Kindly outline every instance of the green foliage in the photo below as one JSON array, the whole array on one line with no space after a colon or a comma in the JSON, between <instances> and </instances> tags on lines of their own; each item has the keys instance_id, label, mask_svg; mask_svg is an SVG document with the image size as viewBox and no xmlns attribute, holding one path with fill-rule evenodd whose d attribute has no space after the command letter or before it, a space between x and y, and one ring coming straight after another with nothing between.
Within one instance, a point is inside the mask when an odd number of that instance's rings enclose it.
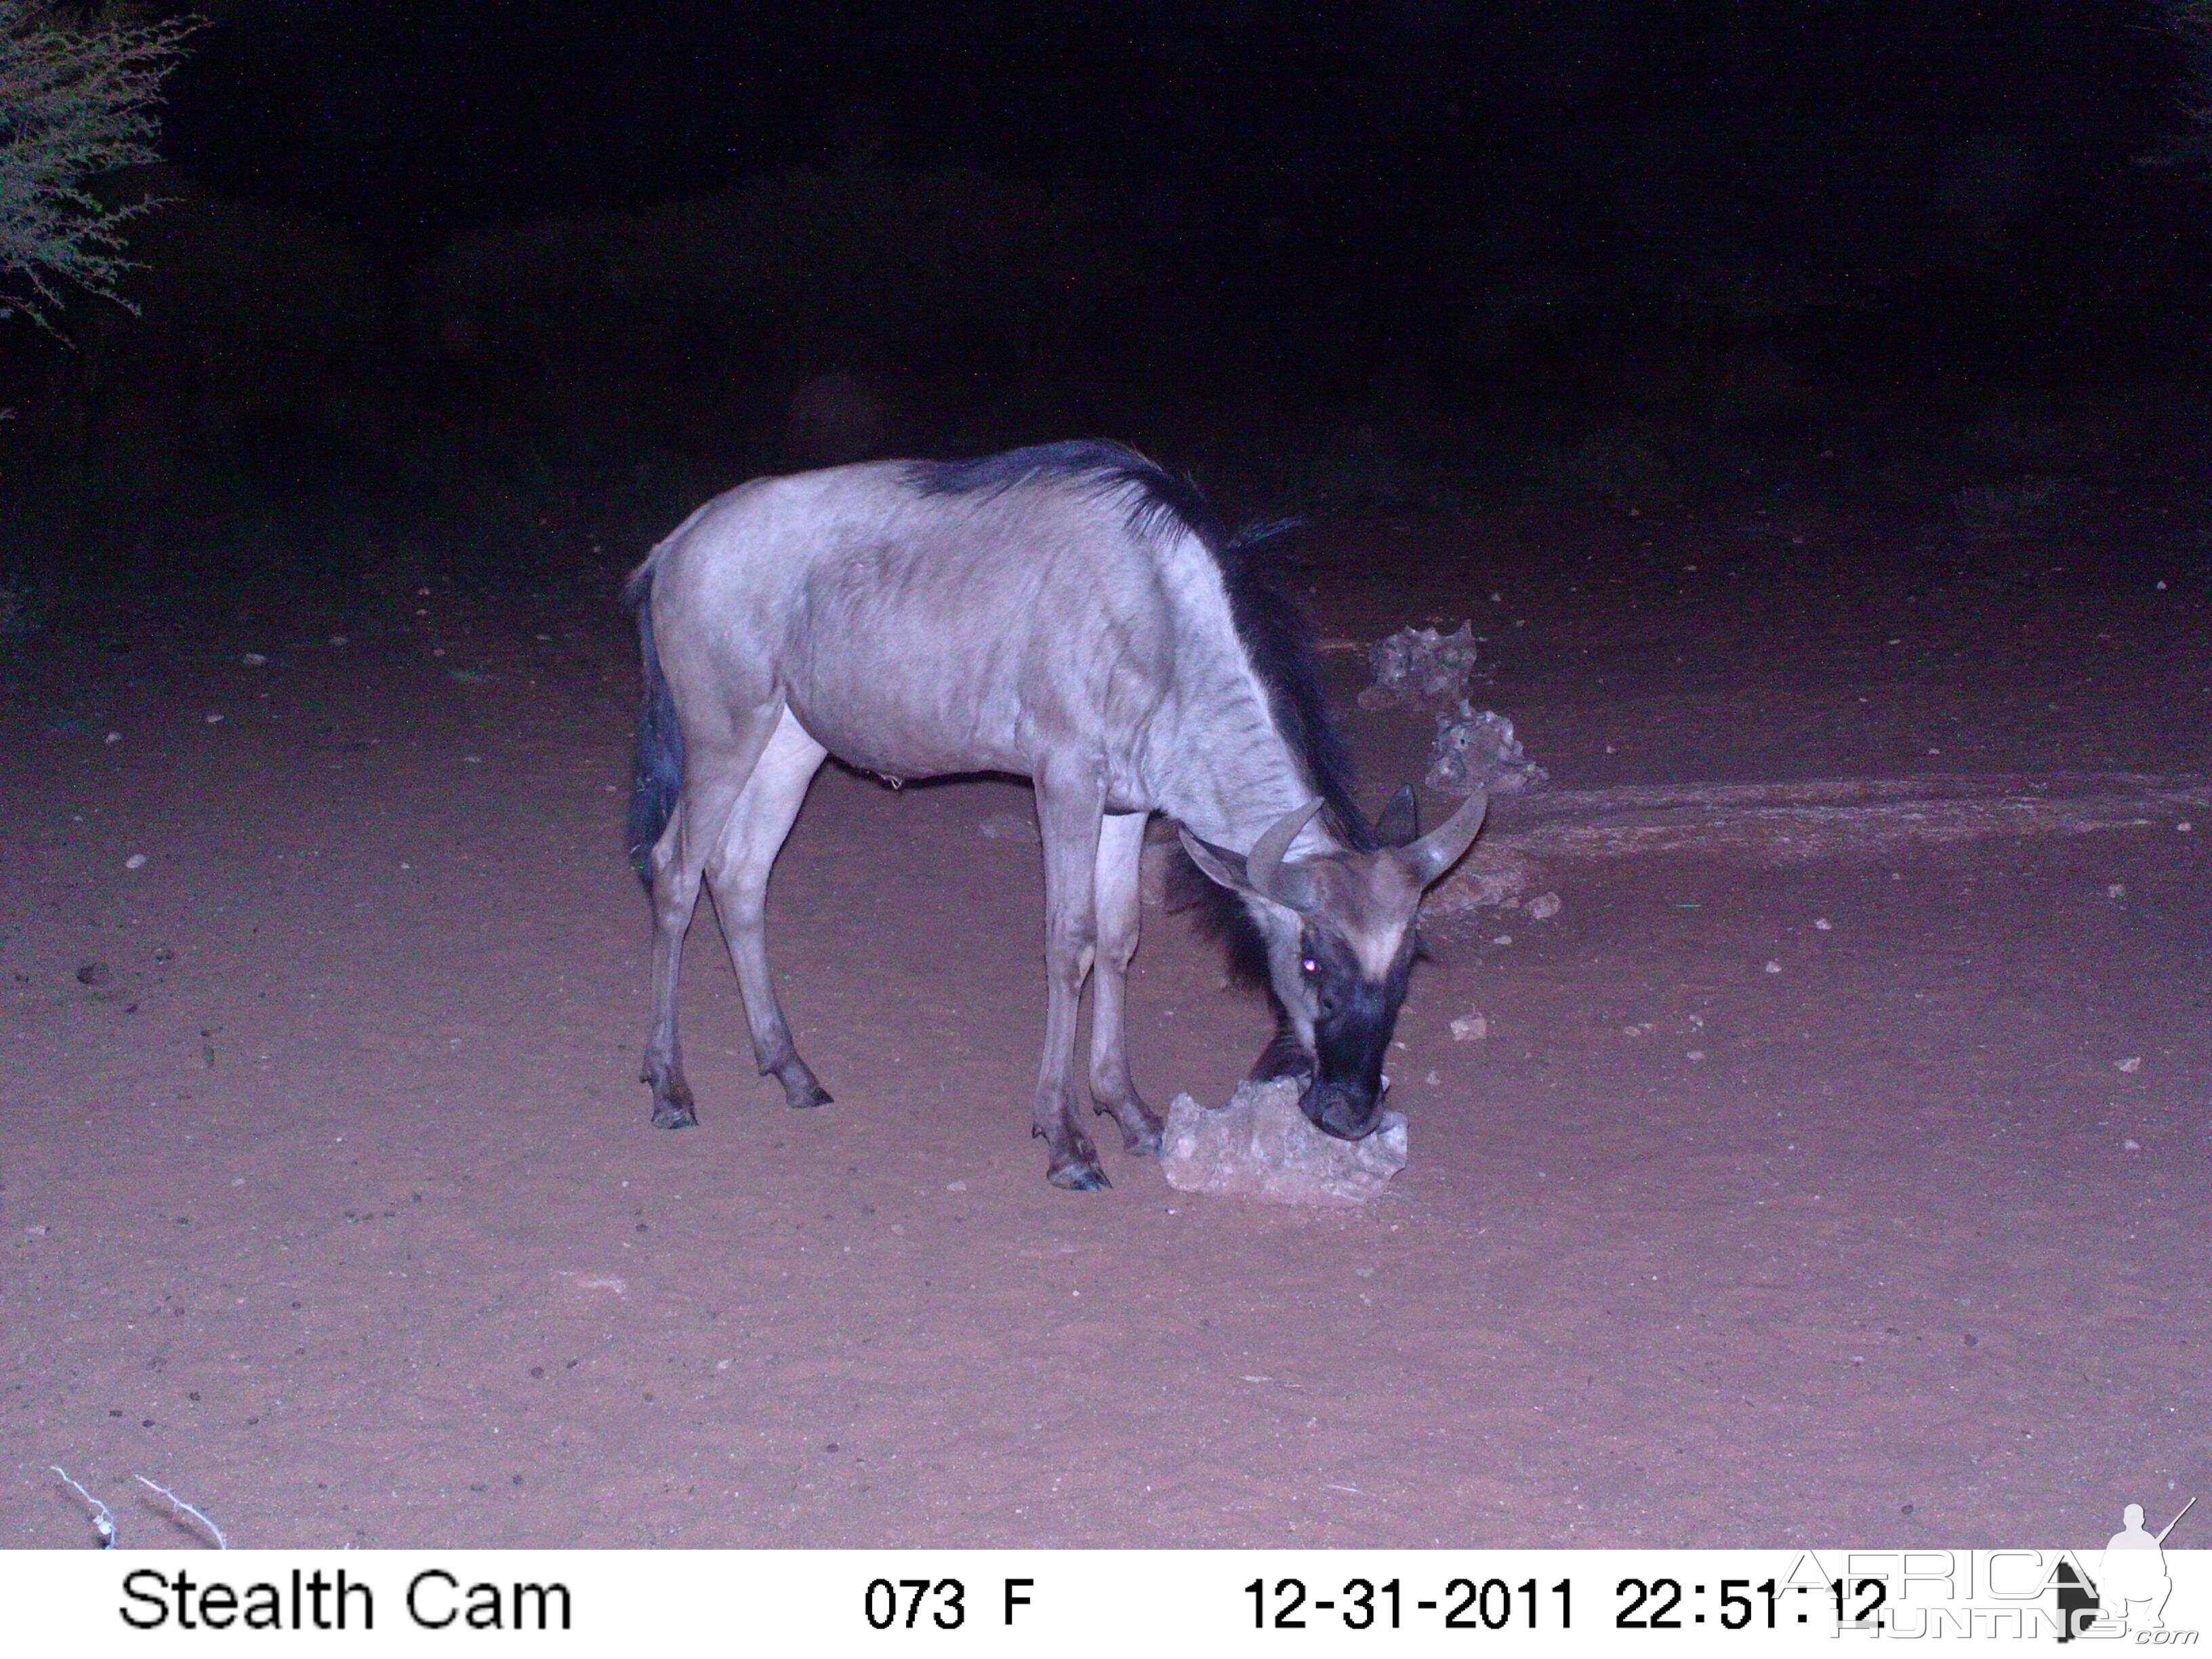
<instances>
[{"instance_id":1,"label":"green foliage","mask_svg":"<svg viewBox=\"0 0 2212 1659\"><path fill-rule=\"evenodd\" d=\"M0 0L0 314L16 312L52 331L68 289L74 289L130 307L115 285L132 264L124 255L123 226L156 204L147 199L108 204L88 188L106 174L155 161L158 125L152 111L164 79L177 64L185 40L202 25L197 18L146 24L110 21L83 30L61 25L48 7L21 0Z\"/></svg>"}]
</instances>

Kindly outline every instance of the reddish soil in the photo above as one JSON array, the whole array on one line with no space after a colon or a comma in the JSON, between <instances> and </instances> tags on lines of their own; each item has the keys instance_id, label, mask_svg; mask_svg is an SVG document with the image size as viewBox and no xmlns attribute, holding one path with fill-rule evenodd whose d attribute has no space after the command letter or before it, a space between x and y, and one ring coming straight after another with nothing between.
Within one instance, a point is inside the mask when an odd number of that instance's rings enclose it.
<instances>
[{"instance_id":1,"label":"reddish soil","mask_svg":"<svg viewBox=\"0 0 2212 1659\"><path fill-rule=\"evenodd\" d=\"M690 951L685 1027L702 1127L656 1132L635 1074L645 1017L646 913L617 845L635 667L613 605L441 580L331 599L236 587L168 594L11 647L1 793L0 1543L56 1547L93 1541L57 1462L116 1508L126 1547L188 1541L139 1474L200 1505L239 1544L296 1547L2097 1544L2130 1500L2161 1517L2212 1480L2207 1189L2212 823L1955 845L1772 871L1660 856L1558 869L1559 915L1488 912L1453 925L1416 981L1391 1064L1413 1163L1373 1206L1318 1213L1179 1195L1105 1135L1111 1193L1053 1191L1026 1127L1042 1006L1037 849L981 826L1028 804L1004 781L906 788L825 771L779 867L770 940L794 1030L836 1103L797 1115L753 1072L732 975L704 912ZM1304 576L1324 638L1365 642L1403 623L1474 617L1500 667L1480 689L1561 786L2085 768L2212 771L2212 595L2184 520L2112 509L2018 539L1748 508L1634 518L1615 513L1336 531ZM1133 1054L1152 1097L1224 1097L1265 1033L1181 921L1152 911L1133 982ZM1424 715L1350 715L1371 794L1422 765ZM1360 659L1328 658L1348 709ZM1455 1042L1451 1020L1480 1011L1488 1037Z\"/></svg>"}]
</instances>

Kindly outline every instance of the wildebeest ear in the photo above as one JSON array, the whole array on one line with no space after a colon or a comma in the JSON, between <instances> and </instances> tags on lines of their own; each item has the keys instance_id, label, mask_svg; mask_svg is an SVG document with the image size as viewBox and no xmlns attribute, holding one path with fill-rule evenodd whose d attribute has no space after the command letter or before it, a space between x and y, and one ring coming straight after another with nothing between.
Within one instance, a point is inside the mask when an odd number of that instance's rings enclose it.
<instances>
[{"instance_id":1,"label":"wildebeest ear","mask_svg":"<svg viewBox=\"0 0 2212 1659\"><path fill-rule=\"evenodd\" d=\"M1261 899L1301 915L1309 913L1316 902L1311 874L1304 866L1285 861L1283 856L1290 842L1320 809L1322 802L1315 800L1293 810L1263 834L1249 854L1241 855L1203 840L1185 826L1178 828L1182 847L1197 867L1216 884L1241 895Z\"/></svg>"},{"instance_id":2,"label":"wildebeest ear","mask_svg":"<svg viewBox=\"0 0 2212 1659\"><path fill-rule=\"evenodd\" d=\"M1375 833L1378 845L1388 848L1401 848L1412 844L1419 836L1419 807L1411 784L1401 784L1375 822Z\"/></svg>"},{"instance_id":3,"label":"wildebeest ear","mask_svg":"<svg viewBox=\"0 0 2212 1659\"><path fill-rule=\"evenodd\" d=\"M1243 856L1207 842L1185 827L1179 830L1181 845L1195 866L1210 879L1231 891L1244 893L1251 891L1247 879Z\"/></svg>"}]
</instances>

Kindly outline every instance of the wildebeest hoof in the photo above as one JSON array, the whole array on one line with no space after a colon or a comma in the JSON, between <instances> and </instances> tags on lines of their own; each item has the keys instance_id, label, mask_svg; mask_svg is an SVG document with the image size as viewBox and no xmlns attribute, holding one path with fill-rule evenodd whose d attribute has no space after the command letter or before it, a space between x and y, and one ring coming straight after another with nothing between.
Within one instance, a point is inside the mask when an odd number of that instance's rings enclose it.
<instances>
[{"instance_id":1,"label":"wildebeest hoof","mask_svg":"<svg viewBox=\"0 0 2212 1659\"><path fill-rule=\"evenodd\" d=\"M784 1084L787 1106L793 1109L809 1109L833 1103L833 1097L817 1081L809 1077L800 1084Z\"/></svg>"},{"instance_id":2,"label":"wildebeest hoof","mask_svg":"<svg viewBox=\"0 0 2212 1659\"><path fill-rule=\"evenodd\" d=\"M1070 1162L1065 1164L1055 1164L1048 1170L1048 1180L1054 1186L1069 1191L1096 1191L1110 1188L1111 1183L1095 1163Z\"/></svg>"},{"instance_id":3,"label":"wildebeest hoof","mask_svg":"<svg viewBox=\"0 0 2212 1659\"><path fill-rule=\"evenodd\" d=\"M1048 1180L1056 1187L1073 1191L1097 1191L1111 1186L1097 1164L1096 1150L1086 1135L1064 1121L1056 1133L1040 1122L1032 1126L1032 1137L1047 1140L1052 1153L1048 1171Z\"/></svg>"},{"instance_id":4,"label":"wildebeest hoof","mask_svg":"<svg viewBox=\"0 0 2212 1659\"><path fill-rule=\"evenodd\" d=\"M657 1127L669 1129L696 1125L693 1094L679 1065L648 1054L641 1079L650 1086L652 1097L652 1122Z\"/></svg>"}]
</instances>

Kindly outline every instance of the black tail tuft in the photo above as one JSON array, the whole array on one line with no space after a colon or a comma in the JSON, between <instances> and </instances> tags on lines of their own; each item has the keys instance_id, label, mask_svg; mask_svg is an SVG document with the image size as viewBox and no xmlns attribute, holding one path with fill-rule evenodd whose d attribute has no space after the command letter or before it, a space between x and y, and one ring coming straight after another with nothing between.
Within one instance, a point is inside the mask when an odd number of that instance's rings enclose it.
<instances>
[{"instance_id":1,"label":"black tail tuft","mask_svg":"<svg viewBox=\"0 0 2212 1659\"><path fill-rule=\"evenodd\" d=\"M652 886L651 855L674 811L683 778L683 743L671 689L659 663L651 617L652 574L648 569L632 581L623 596L635 611L646 694L638 726L628 821L628 842L631 866L649 893Z\"/></svg>"}]
</instances>

